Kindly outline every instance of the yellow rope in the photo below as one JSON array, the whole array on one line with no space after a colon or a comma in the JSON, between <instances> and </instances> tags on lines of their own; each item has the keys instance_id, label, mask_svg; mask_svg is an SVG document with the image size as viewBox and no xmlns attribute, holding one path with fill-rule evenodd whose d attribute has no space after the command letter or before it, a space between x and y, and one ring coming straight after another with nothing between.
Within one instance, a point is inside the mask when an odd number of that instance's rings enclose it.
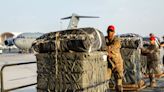
<instances>
[{"instance_id":1,"label":"yellow rope","mask_svg":"<svg viewBox=\"0 0 164 92\"><path fill-rule=\"evenodd\" d=\"M55 60L55 62L56 60L55 65L56 70L55 75L57 79L58 69L58 57L57 59L58 55L58 48L60 43L58 42L60 42L59 37L59 32L57 32L56 35L56 39L55 43L56 41L55 46L56 44L55 49L55 53L56 51L55 55L56 55Z\"/></svg>"}]
</instances>

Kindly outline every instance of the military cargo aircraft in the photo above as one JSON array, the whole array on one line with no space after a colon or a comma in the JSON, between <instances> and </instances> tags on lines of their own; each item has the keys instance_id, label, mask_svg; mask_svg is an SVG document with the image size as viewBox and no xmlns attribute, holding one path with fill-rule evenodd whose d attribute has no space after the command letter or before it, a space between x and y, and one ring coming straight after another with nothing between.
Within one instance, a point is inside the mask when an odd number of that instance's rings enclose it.
<instances>
[{"instance_id":1,"label":"military cargo aircraft","mask_svg":"<svg viewBox=\"0 0 164 92\"><path fill-rule=\"evenodd\" d=\"M18 35L14 35L14 33L13 33L7 32L9 33L6 33L0 37L1 39L1 43L7 46L13 46L14 45L18 48L22 50L24 50L28 51L31 47L33 41L40 36L44 34L42 33L38 33L40 32L35 33L31 33L27 32L28 33L22 33Z\"/></svg>"}]
</instances>

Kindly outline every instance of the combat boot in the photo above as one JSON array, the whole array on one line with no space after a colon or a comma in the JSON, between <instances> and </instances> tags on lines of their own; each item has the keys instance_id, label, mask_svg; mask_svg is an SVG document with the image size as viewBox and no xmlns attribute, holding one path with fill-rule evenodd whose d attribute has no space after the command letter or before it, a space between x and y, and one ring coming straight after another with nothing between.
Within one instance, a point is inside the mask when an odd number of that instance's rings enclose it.
<instances>
[{"instance_id":1,"label":"combat boot","mask_svg":"<svg viewBox=\"0 0 164 92\"><path fill-rule=\"evenodd\" d=\"M116 80L115 78L116 82L115 88L116 92L123 92L122 79L116 79L119 78L118 74L117 73L115 74ZM116 76L117 74L117 78ZM121 78L122 77L120 77L120 78Z\"/></svg>"},{"instance_id":2,"label":"combat boot","mask_svg":"<svg viewBox=\"0 0 164 92\"><path fill-rule=\"evenodd\" d=\"M120 85L116 85L115 90L117 92L123 92L123 87Z\"/></svg>"},{"instance_id":3,"label":"combat boot","mask_svg":"<svg viewBox=\"0 0 164 92\"><path fill-rule=\"evenodd\" d=\"M156 81L151 81L150 83L150 87L157 87L157 85Z\"/></svg>"},{"instance_id":4,"label":"combat boot","mask_svg":"<svg viewBox=\"0 0 164 92\"><path fill-rule=\"evenodd\" d=\"M150 87L156 87L157 86L155 78L155 76L156 75L152 74L150 76L149 74L150 82Z\"/></svg>"}]
</instances>

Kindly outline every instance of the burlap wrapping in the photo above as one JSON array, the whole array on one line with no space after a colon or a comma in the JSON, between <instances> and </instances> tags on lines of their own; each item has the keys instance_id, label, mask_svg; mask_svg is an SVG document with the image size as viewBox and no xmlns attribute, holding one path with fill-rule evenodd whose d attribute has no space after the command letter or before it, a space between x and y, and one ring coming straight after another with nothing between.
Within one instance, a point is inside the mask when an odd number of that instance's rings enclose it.
<instances>
[{"instance_id":1,"label":"burlap wrapping","mask_svg":"<svg viewBox=\"0 0 164 92\"><path fill-rule=\"evenodd\" d=\"M72 29L66 30L55 32L48 33L36 39L32 45L32 46L36 52L42 53L53 52L57 49L56 48L57 46L59 51L68 52L70 50L78 52L88 52L100 50L100 51L104 51L106 49L105 47L106 45L104 35L98 30L94 28L80 28L78 29Z\"/></svg>"},{"instance_id":2,"label":"burlap wrapping","mask_svg":"<svg viewBox=\"0 0 164 92\"><path fill-rule=\"evenodd\" d=\"M140 74L142 74L140 68L141 70L140 55L141 53L139 49L132 49L126 48L122 48L121 51L122 57L124 61L124 83L127 84L136 84L142 79L142 75Z\"/></svg>"},{"instance_id":3,"label":"burlap wrapping","mask_svg":"<svg viewBox=\"0 0 164 92\"><path fill-rule=\"evenodd\" d=\"M146 74L147 72L147 57L143 55L141 55L141 70L142 74Z\"/></svg>"},{"instance_id":4,"label":"burlap wrapping","mask_svg":"<svg viewBox=\"0 0 164 92\"><path fill-rule=\"evenodd\" d=\"M142 41L143 43L142 38L142 37L136 34L131 33L129 34L124 34L120 35L121 43L122 48L126 48L137 49L138 47L142 47L143 45Z\"/></svg>"},{"instance_id":5,"label":"burlap wrapping","mask_svg":"<svg viewBox=\"0 0 164 92\"><path fill-rule=\"evenodd\" d=\"M106 81L107 79L105 78L107 70L107 61L102 57L107 54L103 52L96 52L88 53L76 52L71 53L65 52L59 52L58 55L54 54L56 53L46 54L38 54L36 55L37 61L37 74L38 72L37 81L37 86L38 92L73 92L77 91L84 92L105 92L108 86L108 84Z\"/></svg>"}]
</instances>

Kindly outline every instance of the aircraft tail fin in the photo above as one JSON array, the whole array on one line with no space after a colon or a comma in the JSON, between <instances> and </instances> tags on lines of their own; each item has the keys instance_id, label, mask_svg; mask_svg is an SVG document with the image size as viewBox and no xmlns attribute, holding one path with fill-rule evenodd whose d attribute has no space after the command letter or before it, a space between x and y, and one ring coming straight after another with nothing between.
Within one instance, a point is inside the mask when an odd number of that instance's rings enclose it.
<instances>
[{"instance_id":1,"label":"aircraft tail fin","mask_svg":"<svg viewBox=\"0 0 164 92\"><path fill-rule=\"evenodd\" d=\"M67 29L72 29L77 28L78 23L80 18L100 18L97 16L80 16L74 13L73 12L72 16L61 18L61 20L70 19L70 22Z\"/></svg>"}]
</instances>

